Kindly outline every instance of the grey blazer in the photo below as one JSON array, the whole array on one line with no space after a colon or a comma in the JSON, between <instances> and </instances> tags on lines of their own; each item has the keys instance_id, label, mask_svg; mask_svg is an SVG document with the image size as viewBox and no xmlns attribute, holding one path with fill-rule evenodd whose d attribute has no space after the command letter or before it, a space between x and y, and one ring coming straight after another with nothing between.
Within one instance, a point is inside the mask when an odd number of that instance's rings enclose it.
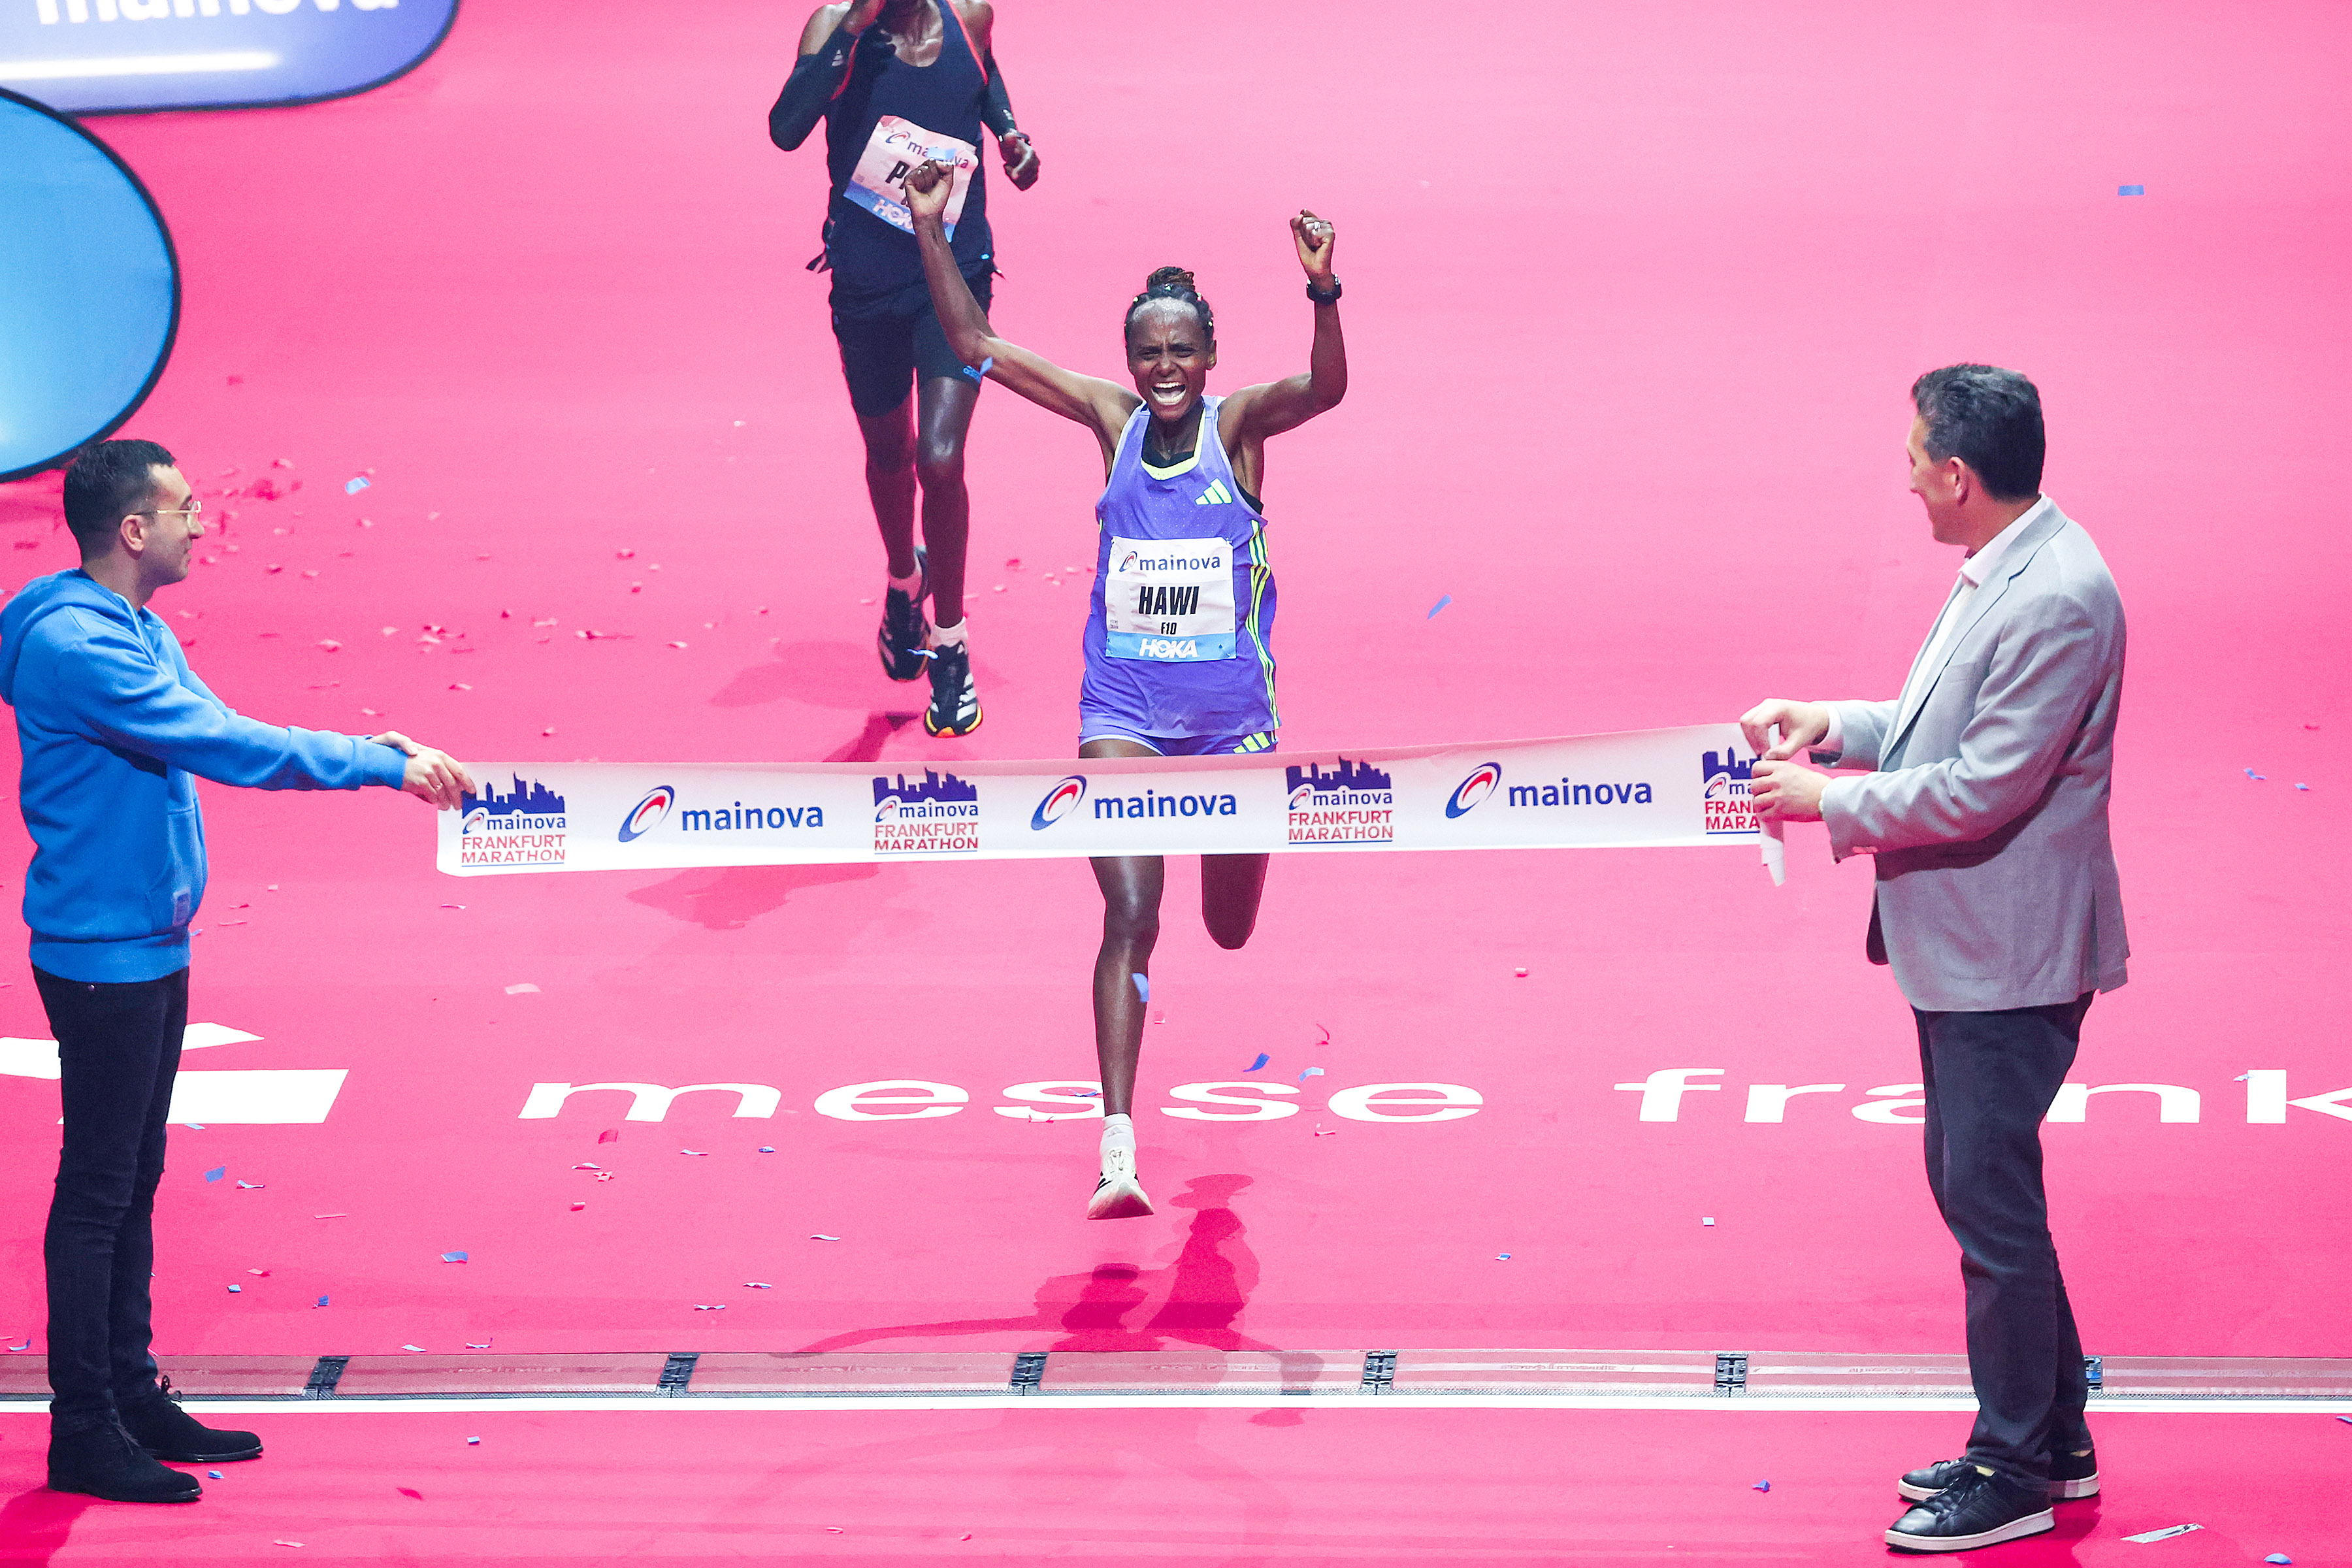
<instances>
[{"instance_id":1,"label":"grey blazer","mask_svg":"<svg viewBox=\"0 0 2352 1568\"><path fill-rule=\"evenodd\" d=\"M1816 763L1874 771L1833 783L1822 802L1836 858L1875 850L1876 886L1868 949L1872 962L1890 964L1912 1005L1925 1011L1987 1011L2060 1003L2125 984L2127 946L2106 810L2126 645L2124 615L2116 586L2091 537L2053 505L2011 542L1965 610L1913 712L1898 714L1896 702L1839 701L1842 752L1812 753Z\"/></svg>"}]
</instances>

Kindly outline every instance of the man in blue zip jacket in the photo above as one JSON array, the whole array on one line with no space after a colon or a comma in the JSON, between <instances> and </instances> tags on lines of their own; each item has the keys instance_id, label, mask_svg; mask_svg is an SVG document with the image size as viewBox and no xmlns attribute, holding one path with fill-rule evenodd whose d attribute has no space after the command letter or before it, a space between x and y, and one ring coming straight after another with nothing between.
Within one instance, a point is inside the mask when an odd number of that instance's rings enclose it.
<instances>
[{"instance_id":1,"label":"man in blue zip jacket","mask_svg":"<svg viewBox=\"0 0 2352 1568\"><path fill-rule=\"evenodd\" d=\"M462 763L393 732L366 738L268 725L232 711L193 673L169 625L145 606L154 591L187 577L202 510L169 452L152 441L110 440L87 448L67 469L63 505L84 564L27 584L0 613L0 696L16 708L22 758L21 808L35 845L24 903L36 979L58 1045L64 1117L60 1164L45 1239L52 1427L47 1479L52 1489L128 1501L193 1501L202 1494L196 1479L157 1461L205 1464L258 1457L257 1436L205 1428L169 1398L150 1352L152 1202L163 1167L166 1122L187 1015L191 927L207 882L202 821L192 776L264 789L402 788L447 810L473 785Z\"/></svg>"}]
</instances>

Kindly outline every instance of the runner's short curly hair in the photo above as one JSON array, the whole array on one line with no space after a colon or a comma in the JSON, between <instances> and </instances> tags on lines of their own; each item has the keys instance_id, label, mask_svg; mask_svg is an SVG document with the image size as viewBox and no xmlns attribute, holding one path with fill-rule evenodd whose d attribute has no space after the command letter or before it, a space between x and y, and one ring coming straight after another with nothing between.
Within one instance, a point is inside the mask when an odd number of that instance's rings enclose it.
<instances>
[{"instance_id":1,"label":"runner's short curly hair","mask_svg":"<svg viewBox=\"0 0 2352 1568\"><path fill-rule=\"evenodd\" d=\"M1209 348L1214 347L1213 314L1210 304L1198 291L1192 272L1171 265L1155 268L1147 279L1143 290L1132 299L1123 323L1123 336L1131 333L1132 323L1142 310L1156 301L1165 300L1189 306L1196 315Z\"/></svg>"}]
</instances>

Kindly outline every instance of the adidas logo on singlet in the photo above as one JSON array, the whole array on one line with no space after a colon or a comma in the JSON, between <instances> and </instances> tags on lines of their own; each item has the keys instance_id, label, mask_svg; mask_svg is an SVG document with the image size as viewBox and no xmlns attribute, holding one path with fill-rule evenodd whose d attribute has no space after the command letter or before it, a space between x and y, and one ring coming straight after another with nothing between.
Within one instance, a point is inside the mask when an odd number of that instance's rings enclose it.
<instances>
[{"instance_id":1,"label":"adidas logo on singlet","mask_svg":"<svg viewBox=\"0 0 2352 1568\"><path fill-rule=\"evenodd\" d=\"M1223 486L1221 480L1213 479L1205 493L1196 499L1195 506L1231 503L1234 498Z\"/></svg>"}]
</instances>

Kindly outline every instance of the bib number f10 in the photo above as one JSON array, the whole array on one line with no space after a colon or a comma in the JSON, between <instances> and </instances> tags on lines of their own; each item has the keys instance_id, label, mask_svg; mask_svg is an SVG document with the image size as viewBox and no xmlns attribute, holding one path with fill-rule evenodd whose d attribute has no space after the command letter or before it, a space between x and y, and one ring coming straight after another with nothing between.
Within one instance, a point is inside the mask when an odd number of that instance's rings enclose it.
<instances>
[{"instance_id":1,"label":"bib number f10","mask_svg":"<svg viewBox=\"0 0 2352 1568\"><path fill-rule=\"evenodd\" d=\"M942 216L945 237L951 241L974 173L979 166L977 148L956 138L930 132L914 122L896 116L881 116L844 191L847 198L902 232L913 233L911 215L905 203L904 183L908 174L923 161L935 160L953 169L950 196Z\"/></svg>"},{"instance_id":2,"label":"bib number f10","mask_svg":"<svg viewBox=\"0 0 2352 1568\"><path fill-rule=\"evenodd\" d=\"M1223 539L1138 540L1113 537L1105 587L1107 652L1112 658L1165 662L1213 660L1234 658L1235 614L1231 543Z\"/></svg>"}]
</instances>

